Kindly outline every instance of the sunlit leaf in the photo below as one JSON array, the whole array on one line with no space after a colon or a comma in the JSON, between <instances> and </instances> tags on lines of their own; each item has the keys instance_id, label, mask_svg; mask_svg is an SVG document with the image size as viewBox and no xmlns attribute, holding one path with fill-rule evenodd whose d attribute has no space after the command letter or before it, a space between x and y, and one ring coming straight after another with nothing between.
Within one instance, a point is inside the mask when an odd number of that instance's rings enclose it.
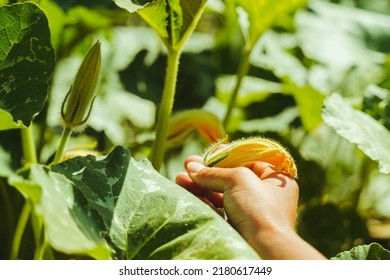
<instances>
[{"instance_id":1,"label":"sunlit leaf","mask_svg":"<svg viewBox=\"0 0 390 280\"><path fill-rule=\"evenodd\" d=\"M92 213L85 209L83 202L77 192L73 187L71 182L64 176L60 174L52 172L44 166L36 165L32 165L26 178L18 176L13 176L10 181L16 188L34 203L36 213L43 219L44 224L50 245L57 250L69 254L82 254L89 255L98 259L109 259L111 253L106 242L102 237L98 227L99 221Z\"/></svg>"},{"instance_id":2,"label":"sunlit leaf","mask_svg":"<svg viewBox=\"0 0 390 280\"><path fill-rule=\"evenodd\" d=\"M16 177L10 182L34 202L37 213L42 216L47 231L50 244L57 250L67 253L80 254L88 254L96 258L108 258L111 249L114 253L113 257L119 259L258 259L257 255L234 229L222 218L208 206L184 189L165 178L152 168L148 161L138 162L131 158L128 151L118 146L108 156L96 158L91 156L73 158L58 165L52 166L51 170L34 164L26 178Z\"/></svg>"},{"instance_id":3,"label":"sunlit leaf","mask_svg":"<svg viewBox=\"0 0 390 280\"><path fill-rule=\"evenodd\" d=\"M390 251L386 249L383 248L380 244L376 243L372 243L368 245L363 245L355 247L349 251L343 252L338 254L334 257L331 259L336 260L390 260Z\"/></svg>"},{"instance_id":4,"label":"sunlit leaf","mask_svg":"<svg viewBox=\"0 0 390 280\"><path fill-rule=\"evenodd\" d=\"M370 213L370 216L380 217L386 218L382 220L384 221L390 217L390 188L388 187L390 184L390 176L387 174L383 174L376 170L375 170L369 174L368 182L367 186L363 189L361 197L359 203L359 208L366 213ZM375 236L379 235L384 236L382 235L388 236L386 226L381 226L381 221L378 221L378 223L371 223L369 228L373 231L372 235ZM372 228L377 228L377 230L372 230Z\"/></svg>"},{"instance_id":5,"label":"sunlit leaf","mask_svg":"<svg viewBox=\"0 0 390 280\"><path fill-rule=\"evenodd\" d=\"M339 94L333 94L325 100L325 106L322 113L323 118L326 124L333 128L339 134L351 142L357 144L358 148L364 152L371 159L379 162L379 170L384 173L390 173L390 157L388 152L390 149L390 132L370 116L358 110L353 109Z\"/></svg>"},{"instance_id":6,"label":"sunlit leaf","mask_svg":"<svg viewBox=\"0 0 390 280\"><path fill-rule=\"evenodd\" d=\"M262 38L253 51L251 59L251 64L270 70L281 79L279 92L292 95L296 102L300 112L300 116L305 129L310 131L316 128L322 121L320 113L325 96L317 89L316 81L312 86L308 80L309 72L298 58L291 54L288 50L297 47L298 42L294 36L286 34L279 34L273 31L267 31Z\"/></svg>"},{"instance_id":7,"label":"sunlit leaf","mask_svg":"<svg viewBox=\"0 0 390 280\"><path fill-rule=\"evenodd\" d=\"M42 108L47 96L47 83L51 76L54 65L54 53L50 43L50 33L46 17L42 10L34 4L30 3L24 3L0 7L0 93L1 129L6 129L20 127L21 125L28 126L36 114L38 114ZM8 113L12 115L13 120L10 120Z\"/></svg>"},{"instance_id":8,"label":"sunlit leaf","mask_svg":"<svg viewBox=\"0 0 390 280\"><path fill-rule=\"evenodd\" d=\"M345 96L355 96L360 98L364 93L365 88L371 84L377 84L388 76L383 66L388 50L390 35L389 29L390 21L390 16L359 9L333 4L326 1L314 1L309 2L309 9L300 10L295 17L296 33L300 48L308 61L312 60L316 61L315 70L311 67L309 74L316 73L316 77L311 79L312 85L329 93L337 90Z\"/></svg>"},{"instance_id":9,"label":"sunlit leaf","mask_svg":"<svg viewBox=\"0 0 390 280\"><path fill-rule=\"evenodd\" d=\"M127 10L131 13L143 8L144 6L154 2L156 2L156 0L114 0L114 1L118 6Z\"/></svg>"},{"instance_id":10,"label":"sunlit leaf","mask_svg":"<svg viewBox=\"0 0 390 280\"><path fill-rule=\"evenodd\" d=\"M280 1L266 0L234 0L237 5L242 8L245 12L239 12L241 24L243 24L244 34L248 32L247 38L247 42L252 48L259 38L274 22L278 17L300 7L305 4L308 0L284 0Z\"/></svg>"},{"instance_id":11,"label":"sunlit leaf","mask_svg":"<svg viewBox=\"0 0 390 280\"><path fill-rule=\"evenodd\" d=\"M298 107L300 111L300 117L302 121L303 125L308 131L312 131L314 129L320 124L322 123L321 114L320 114L323 104L325 97L323 94L311 86L307 84L303 86L298 85L287 81L284 86L284 92L289 93L293 95Z\"/></svg>"},{"instance_id":12,"label":"sunlit leaf","mask_svg":"<svg viewBox=\"0 0 390 280\"><path fill-rule=\"evenodd\" d=\"M137 11L142 18L157 32L168 48L179 49L183 46L188 37L194 29L203 11L206 1L207 0L192 0L194 1L174 0L137 1L115 0L117 5L128 10L129 12L133 12Z\"/></svg>"},{"instance_id":13,"label":"sunlit leaf","mask_svg":"<svg viewBox=\"0 0 390 280\"><path fill-rule=\"evenodd\" d=\"M236 106L245 107L255 102L259 102L263 100L273 93L277 93L281 92L283 88L282 84L250 76L243 77L243 79L236 102ZM231 75L227 76L221 76L217 79L216 83L217 91L217 95L219 99L228 101L235 84L236 80L236 76Z\"/></svg>"},{"instance_id":14,"label":"sunlit leaf","mask_svg":"<svg viewBox=\"0 0 390 280\"><path fill-rule=\"evenodd\" d=\"M295 119L299 117L299 113L298 108L294 107L290 108L287 108L277 115L272 115L272 116L259 119L252 119L240 122L239 130L249 134L260 133L265 134L263 133L275 132L281 135L286 135L291 128L291 124Z\"/></svg>"},{"instance_id":15,"label":"sunlit leaf","mask_svg":"<svg viewBox=\"0 0 390 280\"><path fill-rule=\"evenodd\" d=\"M333 68L346 69L368 60L376 63L383 62L387 44L385 42L389 40L390 36L389 26L390 20L389 16L363 10L330 3L326 1L310 1L309 6L311 10L298 13L296 20L299 38L302 44L302 48L306 55L320 62Z\"/></svg>"}]
</instances>

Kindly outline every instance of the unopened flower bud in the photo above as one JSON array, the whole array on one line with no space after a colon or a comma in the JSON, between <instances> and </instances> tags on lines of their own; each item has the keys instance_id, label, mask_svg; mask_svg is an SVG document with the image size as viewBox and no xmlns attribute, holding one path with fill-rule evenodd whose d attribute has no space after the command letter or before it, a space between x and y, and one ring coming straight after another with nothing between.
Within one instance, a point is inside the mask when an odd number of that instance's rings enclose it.
<instances>
[{"instance_id":1,"label":"unopened flower bud","mask_svg":"<svg viewBox=\"0 0 390 280\"><path fill-rule=\"evenodd\" d=\"M98 41L89 51L85 57L78 71L73 84L62 105L61 114L66 127L72 129L81 126L86 123L91 111L94 98L95 98L95 93L99 80L101 64L101 55L100 42Z\"/></svg>"}]
</instances>

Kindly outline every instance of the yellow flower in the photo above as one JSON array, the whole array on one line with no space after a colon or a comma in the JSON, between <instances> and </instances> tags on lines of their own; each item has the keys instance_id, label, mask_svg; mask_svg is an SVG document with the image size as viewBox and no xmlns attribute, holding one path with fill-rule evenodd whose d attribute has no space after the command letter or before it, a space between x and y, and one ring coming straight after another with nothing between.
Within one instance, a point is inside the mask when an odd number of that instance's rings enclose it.
<instances>
[{"instance_id":1,"label":"yellow flower","mask_svg":"<svg viewBox=\"0 0 390 280\"><path fill-rule=\"evenodd\" d=\"M182 144L187 136L195 130L207 141L210 143L212 143L216 141L225 135L225 132L221 122L216 115L210 112L200 109L191 109L175 114L171 119L169 123L167 139L167 147L174 147Z\"/></svg>"},{"instance_id":2,"label":"yellow flower","mask_svg":"<svg viewBox=\"0 0 390 280\"><path fill-rule=\"evenodd\" d=\"M257 161L261 161L269 163L273 165L276 171L280 172L284 172L293 178L297 178L297 169L294 161L292 157L284 147L272 140L260 137L255 137L237 140L227 144L227 136L221 140L211 146L206 152L204 156L204 161L205 165L210 166L231 168L234 167L243 166L248 163Z\"/></svg>"}]
</instances>

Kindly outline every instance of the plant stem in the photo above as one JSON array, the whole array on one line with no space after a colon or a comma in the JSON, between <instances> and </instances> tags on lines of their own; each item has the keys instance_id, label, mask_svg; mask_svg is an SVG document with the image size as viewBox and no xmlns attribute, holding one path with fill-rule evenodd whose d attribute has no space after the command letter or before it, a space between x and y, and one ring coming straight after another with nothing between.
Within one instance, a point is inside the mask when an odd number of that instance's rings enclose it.
<instances>
[{"instance_id":1,"label":"plant stem","mask_svg":"<svg viewBox=\"0 0 390 280\"><path fill-rule=\"evenodd\" d=\"M63 159L65 148L72 132L72 129L68 127L65 127L62 134L59 146L54 159L53 162L53 164L57 164L61 162Z\"/></svg>"},{"instance_id":2,"label":"plant stem","mask_svg":"<svg viewBox=\"0 0 390 280\"><path fill-rule=\"evenodd\" d=\"M35 144L33 135L32 124L29 127L21 129L22 144L25 163L25 164L36 163L37 163L37 158Z\"/></svg>"},{"instance_id":3,"label":"plant stem","mask_svg":"<svg viewBox=\"0 0 390 280\"><path fill-rule=\"evenodd\" d=\"M245 48L245 49L242 56L237 75L236 79L236 83L231 96L228 107L225 117L223 121L223 125L227 130L230 121L233 110L234 109L239 90L241 86L243 79L247 74L249 70L249 66L251 51L252 53L252 48Z\"/></svg>"},{"instance_id":4,"label":"plant stem","mask_svg":"<svg viewBox=\"0 0 390 280\"><path fill-rule=\"evenodd\" d=\"M44 252L47 245L47 241L45 231L42 225L41 228L40 234L38 240L36 249L34 253L34 260L42 260L43 258Z\"/></svg>"},{"instance_id":5,"label":"plant stem","mask_svg":"<svg viewBox=\"0 0 390 280\"><path fill-rule=\"evenodd\" d=\"M31 206L30 201L26 200L24 205L21 211L17 225L14 234L14 238L13 238L11 250L10 257L11 260L15 260L18 256L21 242L31 211Z\"/></svg>"},{"instance_id":6,"label":"plant stem","mask_svg":"<svg viewBox=\"0 0 390 280\"><path fill-rule=\"evenodd\" d=\"M180 55L180 51L170 49L168 53L168 57L166 75L161 104L159 109L156 130L156 138L153 147L151 155L151 161L153 166L156 170L160 169L163 161L165 150L166 139L168 130L169 121L172 111L174 100L176 85Z\"/></svg>"}]
</instances>

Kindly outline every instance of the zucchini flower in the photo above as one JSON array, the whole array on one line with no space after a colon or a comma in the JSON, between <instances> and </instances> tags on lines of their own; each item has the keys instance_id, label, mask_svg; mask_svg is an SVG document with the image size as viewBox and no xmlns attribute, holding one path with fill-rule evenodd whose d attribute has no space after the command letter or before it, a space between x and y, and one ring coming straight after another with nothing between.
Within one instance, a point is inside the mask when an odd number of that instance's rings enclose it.
<instances>
[{"instance_id":1,"label":"zucchini flower","mask_svg":"<svg viewBox=\"0 0 390 280\"><path fill-rule=\"evenodd\" d=\"M206 166L213 167L211 166L229 168L243 166L248 163L257 161L261 161L269 163L273 165L276 171L285 173L293 178L297 178L297 169L293 159L286 149L276 142L272 140L259 137L252 137L250 138L237 140L227 144L227 136L211 146L206 152L203 158Z\"/></svg>"},{"instance_id":2,"label":"zucchini flower","mask_svg":"<svg viewBox=\"0 0 390 280\"><path fill-rule=\"evenodd\" d=\"M80 127L85 124L90 114L95 97L95 93L99 80L101 64L101 53L100 42L98 41L89 51L85 57L76 75L75 80L62 105L61 114L66 128L73 129Z\"/></svg>"}]
</instances>

